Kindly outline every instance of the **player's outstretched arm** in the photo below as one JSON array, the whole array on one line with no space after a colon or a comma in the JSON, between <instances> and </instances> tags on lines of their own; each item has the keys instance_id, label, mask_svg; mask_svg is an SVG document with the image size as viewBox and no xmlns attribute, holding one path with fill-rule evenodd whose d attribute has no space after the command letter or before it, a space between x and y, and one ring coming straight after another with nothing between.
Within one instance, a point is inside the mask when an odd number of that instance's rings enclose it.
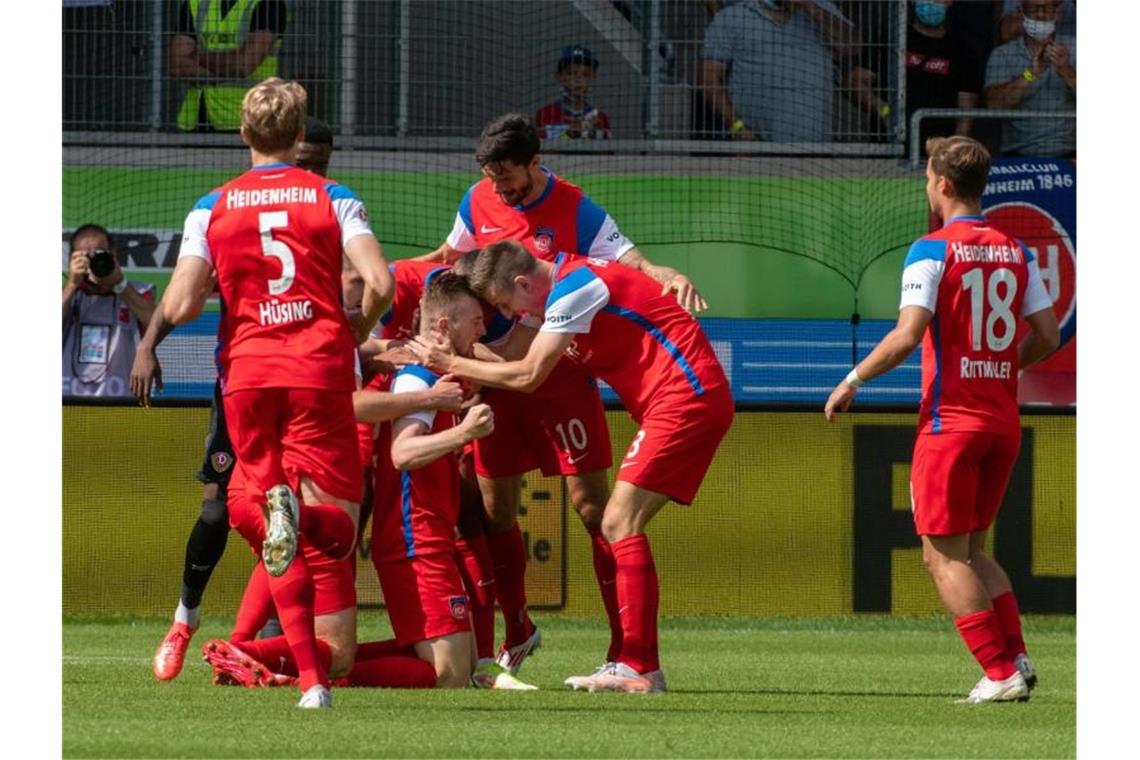
<instances>
[{"instance_id":1,"label":"player's outstretched arm","mask_svg":"<svg viewBox=\"0 0 1140 760\"><path fill-rule=\"evenodd\" d=\"M464 253L454 248L445 241L436 249L430 252L413 258L415 260L452 265Z\"/></svg>"},{"instance_id":2,"label":"player's outstretched arm","mask_svg":"<svg viewBox=\"0 0 1140 760\"><path fill-rule=\"evenodd\" d=\"M200 315L208 294L207 286L213 267L206 259L192 255L184 255L179 258L162 300L163 319L176 326L188 322Z\"/></svg>"},{"instance_id":3,"label":"player's outstretched arm","mask_svg":"<svg viewBox=\"0 0 1140 760\"><path fill-rule=\"evenodd\" d=\"M540 331L531 343L527 355L518 361L485 362L458 356L451 352L449 346L424 336L419 336L408 346L422 363L436 371L458 375L488 386L523 392L532 392L545 381L565 350L574 338L574 334L544 332Z\"/></svg>"},{"instance_id":4,"label":"player's outstretched arm","mask_svg":"<svg viewBox=\"0 0 1140 760\"><path fill-rule=\"evenodd\" d=\"M1058 322L1054 311L1051 306L1026 316L1025 318L1030 327L1030 332L1021 343L1018 351L1019 369L1023 369L1045 358L1058 348L1060 341L1060 335Z\"/></svg>"},{"instance_id":5,"label":"player's outstretched arm","mask_svg":"<svg viewBox=\"0 0 1140 760\"><path fill-rule=\"evenodd\" d=\"M708 305L689 278L672 267L652 264L635 246L626 251L618 260L622 264L640 270L663 285L662 293L675 292L678 303L690 313L707 311Z\"/></svg>"},{"instance_id":6,"label":"player's outstretched arm","mask_svg":"<svg viewBox=\"0 0 1140 760\"><path fill-rule=\"evenodd\" d=\"M901 364L921 342L923 335L934 313L920 306L906 306L900 312L898 323L848 375L832 392L825 405L824 413L827 420L832 422L837 412L848 410L858 388L866 382L887 372Z\"/></svg>"},{"instance_id":7,"label":"player's outstretched arm","mask_svg":"<svg viewBox=\"0 0 1140 760\"><path fill-rule=\"evenodd\" d=\"M353 398L355 416L358 422L375 423L397 419L422 411L459 411L464 401L465 393L462 385L454 380L452 376L444 375L430 388L425 390L396 393L365 389L356 391Z\"/></svg>"},{"instance_id":8,"label":"player's outstretched arm","mask_svg":"<svg viewBox=\"0 0 1140 760\"><path fill-rule=\"evenodd\" d=\"M373 234L360 234L352 237L345 243L344 252L356 270L363 279L365 286L362 304L361 333L366 336L390 305L395 294L395 283L379 242Z\"/></svg>"},{"instance_id":9,"label":"player's outstretched arm","mask_svg":"<svg viewBox=\"0 0 1140 760\"><path fill-rule=\"evenodd\" d=\"M423 421L410 417L403 418L393 423L391 455L394 466L400 471L414 470L426 466L440 457L461 447L469 442L487 436L493 429L493 412L487 404L477 404L470 409L461 423L449 429L429 434Z\"/></svg>"}]
</instances>

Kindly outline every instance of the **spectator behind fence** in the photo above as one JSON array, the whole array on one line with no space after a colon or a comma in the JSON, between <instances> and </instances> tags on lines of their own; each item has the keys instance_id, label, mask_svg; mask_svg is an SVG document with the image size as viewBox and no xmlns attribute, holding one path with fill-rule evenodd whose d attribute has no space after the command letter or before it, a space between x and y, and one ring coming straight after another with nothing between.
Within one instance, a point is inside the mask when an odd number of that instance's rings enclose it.
<instances>
[{"instance_id":1,"label":"spectator behind fence","mask_svg":"<svg viewBox=\"0 0 1140 760\"><path fill-rule=\"evenodd\" d=\"M590 86L600 65L589 48L579 45L566 45L562 50L556 69L556 78L562 87L562 94L559 99L540 108L535 115L535 124L541 139L574 138L608 139L610 135L609 119L606 113L593 106L587 99Z\"/></svg>"},{"instance_id":2,"label":"spectator behind fence","mask_svg":"<svg viewBox=\"0 0 1140 760\"><path fill-rule=\"evenodd\" d=\"M284 0L183 0L178 11L177 28L169 47L168 75L190 80L188 89L176 118L177 127L182 131L236 132L240 129L242 100L249 87L259 81L278 75L278 58L287 21L287 9Z\"/></svg>"},{"instance_id":3,"label":"spectator behind fence","mask_svg":"<svg viewBox=\"0 0 1140 760\"><path fill-rule=\"evenodd\" d=\"M997 26L997 41L999 45L1016 39L1022 36L1024 32L1024 19L1021 0L1001 0L1001 13ZM1061 14L1057 21L1057 33L1063 37L1076 37L1076 16L1074 0L1062 0L1061 7Z\"/></svg>"},{"instance_id":4,"label":"spectator behind fence","mask_svg":"<svg viewBox=\"0 0 1140 760\"><path fill-rule=\"evenodd\" d=\"M832 56L847 56L852 52L853 27L828 3L828 11L812 0L753 0L725 6L714 18L706 31L700 81L707 102L719 114L735 139L792 142L823 142L831 140L834 85Z\"/></svg>"},{"instance_id":5,"label":"spectator behind fence","mask_svg":"<svg viewBox=\"0 0 1140 760\"><path fill-rule=\"evenodd\" d=\"M971 109L977 107L982 83L982 73L972 52L970 42L957 36L949 23L948 12L953 0L910 0L911 18L906 37L906 109L904 126L909 141L910 119L915 110L922 108L954 108ZM854 67L851 73L851 87L863 107L875 114L887 125L892 115L889 97L876 92L877 75L871 65ZM969 135L972 120L967 116L954 119L926 119L920 126L920 145L930 136Z\"/></svg>"},{"instance_id":6,"label":"spectator behind fence","mask_svg":"<svg viewBox=\"0 0 1140 760\"><path fill-rule=\"evenodd\" d=\"M1061 0L1024 0L1021 5L1024 29L1023 36L994 49L987 64L985 78L987 107L995 109L1016 109L1028 111L1076 111L1076 47L1074 38L1056 35L1056 24L1061 15ZM1075 153L1076 119L1033 118L1012 118L1002 120L1001 152L1005 155L1028 156L1063 156Z\"/></svg>"},{"instance_id":7,"label":"spectator behind fence","mask_svg":"<svg viewBox=\"0 0 1140 760\"><path fill-rule=\"evenodd\" d=\"M130 397L129 376L139 338L154 312L154 289L152 284L128 282L118 262L109 232L98 224L84 224L71 235L69 270L62 297L62 394L68 396Z\"/></svg>"}]
</instances>

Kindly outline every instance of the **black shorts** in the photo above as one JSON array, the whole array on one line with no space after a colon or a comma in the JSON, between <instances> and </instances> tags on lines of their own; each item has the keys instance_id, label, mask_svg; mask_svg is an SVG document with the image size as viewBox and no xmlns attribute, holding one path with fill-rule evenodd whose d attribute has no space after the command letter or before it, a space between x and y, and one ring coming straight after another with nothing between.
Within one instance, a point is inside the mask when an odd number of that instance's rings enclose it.
<instances>
[{"instance_id":1,"label":"black shorts","mask_svg":"<svg viewBox=\"0 0 1140 760\"><path fill-rule=\"evenodd\" d=\"M220 383L215 382L213 400L211 406L209 429L205 441L205 456L200 469L196 475L197 479L204 484L217 484L224 491L228 486L235 462L235 454L228 434L221 394Z\"/></svg>"}]
</instances>

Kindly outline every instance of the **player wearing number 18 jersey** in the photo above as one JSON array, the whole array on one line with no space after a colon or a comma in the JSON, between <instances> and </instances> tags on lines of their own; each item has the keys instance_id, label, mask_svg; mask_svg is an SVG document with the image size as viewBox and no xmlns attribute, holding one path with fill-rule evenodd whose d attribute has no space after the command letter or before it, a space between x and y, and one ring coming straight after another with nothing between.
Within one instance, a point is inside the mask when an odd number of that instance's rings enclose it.
<instances>
[{"instance_id":1,"label":"player wearing number 18 jersey","mask_svg":"<svg viewBox=\"0 0 1140 760\"><path fill-rule=\"evenodd\" d=\"M928 142L927 193L932 210L949 222L940 230L916 241L905 260L899 323L833 391L824 409L828 419L849 407L858 386L900 364L922 341L922 399L911 473L912 507L916 529L922 540L925 561L943 601L961 635L985 673L966 700L970 702L1023 700L1037 678L1026 653L1016 600L1004 570L984 552L985 537L996 516L1019 451L1020 427L1017 399L1018 371L1053 351L1059 343L1058 324L1031 249L989 225L981 213L981 199L989 169L989 157L984 147L969 137L934 138ZM1019 319L1027 321L1031 332L1019 345L1016 339Z\"/></svg>"},{"instance_id":2,"label":"player wearing number 18 jersey","mask_svg":"<svg viewBox=\"0 0 1140 760\"><path fill-rule=\"evenodd\" d=\"M341 305L342 250L365 280L364 321L375 320L391 298L392 280L361 203L347 189L289 164L303 132L307 95L298 83L272 78L252 87L243 101L242 139L250 146L252 169L202 198L187 217L179 260L163 301L164 317L177 326L200 314L210 273L215 270L222 304L218 357L224 409L237 460L229 491L229 524L263 555L273 600L299 672L303 707L331 707L327 670L318 659L314 633L312 579L297 541L337 558L351 553L355 538L355 520L362 486L352 401L355 340Z\"/></svg>"}]
</instances>

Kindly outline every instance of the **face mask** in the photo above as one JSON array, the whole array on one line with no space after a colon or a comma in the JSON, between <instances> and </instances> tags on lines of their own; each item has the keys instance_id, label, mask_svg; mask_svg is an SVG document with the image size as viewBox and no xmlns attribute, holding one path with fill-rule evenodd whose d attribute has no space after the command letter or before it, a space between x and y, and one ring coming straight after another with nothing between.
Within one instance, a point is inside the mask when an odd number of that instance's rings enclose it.
<instances>
[{"instance_id":1,"label":"face mask","mask_svg":"<svg viewBox=\"0 0 1140 760\"><path fill-rule=\"evenodd\" d=\"M915 9L916 16L921 23L927 26L934 27L941 26L945 20L947 12L947 7L939 3L931 2L918 2Z\"/></svg>"},{"instance_id":2,"label":"face mask","mask_svg":"<svg viewBox=\"0 0 1140 760\"><path fill-rule=\"evenodd\" d=\"M1027 35L1036 40L1043 40L1047 39L1053 35L1055 30L1055 21L1041 21L1025 17L1023 20L1024 29Z\"/></svg>"}]
</instances>

